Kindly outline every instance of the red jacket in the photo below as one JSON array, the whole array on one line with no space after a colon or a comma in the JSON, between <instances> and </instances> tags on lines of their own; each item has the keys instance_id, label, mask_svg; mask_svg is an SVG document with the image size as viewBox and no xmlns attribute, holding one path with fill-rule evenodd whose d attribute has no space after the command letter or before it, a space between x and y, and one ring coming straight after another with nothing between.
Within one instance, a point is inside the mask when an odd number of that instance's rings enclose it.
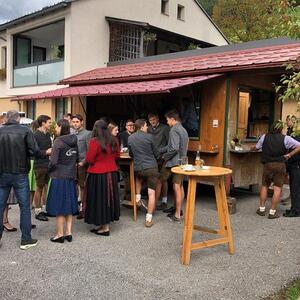
<instances>
[{"instance_id":1,"label":"red jacket","mask_svg":"<svg viewBox=\"0 0 300 300\"><path fill-rule=\"evenodd\" d=\"M90 173L99 174L113 172L117 171L116 158L117 160L120 156L120 150L118 145L116 150L113 154L110 146L106 146L106 152L103 152L100 143L95 139L90 139L89 144L88 150L86 156L86 162L90 164L89 165L87 172Z\"/></svg>"}]
</instances>

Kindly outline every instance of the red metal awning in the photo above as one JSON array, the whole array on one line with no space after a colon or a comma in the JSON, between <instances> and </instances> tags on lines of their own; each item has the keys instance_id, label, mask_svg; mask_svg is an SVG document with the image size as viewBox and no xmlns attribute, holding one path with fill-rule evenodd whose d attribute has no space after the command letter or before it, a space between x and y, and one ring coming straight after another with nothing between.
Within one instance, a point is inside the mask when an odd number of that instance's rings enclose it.
<instances>
[{"instance_id":1,"label":"red metal awning","mask_svg":"<svg viewBox=\"0 0 300 300\"><path fill-rule=\"evenodd\" d=\"M99 96L120 95L143 94L168 93L173 89L192 84L214 78L221 76L223 74L214 74L212 75L207 75L192 77L188 77L172 79L157 80L151 81L129 82L121 83L103 84L93 85L77 86L62 88L31 95L21 96L16 97L13 101L26 100L32 100L54 98L58 98L76 96Z\"/></svg>"}]
</instances>

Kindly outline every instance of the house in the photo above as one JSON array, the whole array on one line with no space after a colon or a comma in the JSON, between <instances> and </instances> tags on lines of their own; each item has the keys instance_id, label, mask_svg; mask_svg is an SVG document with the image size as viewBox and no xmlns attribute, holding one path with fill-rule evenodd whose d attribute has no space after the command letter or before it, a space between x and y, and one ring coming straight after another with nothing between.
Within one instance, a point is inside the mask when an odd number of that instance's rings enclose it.
<instances>
[{"instance_id":1,"label":"house","mask_svg":"<svg viewBox=\"0 0 300 300\"><path fill-rule=\"evenodd\" d=\"M227 40L196 0L67 0L0 25L0 112L13 108L27 112L28 117L34 118L41 113L50 115L56 119L60 118L63 114L72 110L71 101L67 98L60 98L36 102L32 101L15 103L10 101L12 97L37 93L49 90L55 89L58 82L63 79L79 73L104 66L108 63L166 53L171 53L196 47L203 48L228 44Z\"/></svg>"},{"instance_id":2,"label":"house","mask_svg":"<svg viewBox=\"0 0 300 300\"><path fill-rule=\"evenodd\" d=\"M233 185L240 186L259 184L261 179L261 173L260 154L249 149L257 142L259 136L268 131L273 121L282 117L282 103L278 101L275 93L274 84L278 84L287 62L296 62L300 55L300 41L285 39L272 39L239 44L214 47L141 58L129 61L113 63L108 67L96 69L63 79L59 84L70 85L52 91L20 97L15 100L27 102L34 99L38 102L51 98L70 97L75 111L80 112L85 116L88 128L92 128L94 121L103 116L108 116L120 124L129 117L135 118L147 116L148 112L154 111L159 113L162 118L167 109L175 108L181 112L183 124L186 128L190 136L189 151L196 151L200 143L202 147L201 154L207 165L232 167L233 171ZM244 151L238 151L233 147L231 142L237 135L244 144Z\"/></svg>"}]
</instances>

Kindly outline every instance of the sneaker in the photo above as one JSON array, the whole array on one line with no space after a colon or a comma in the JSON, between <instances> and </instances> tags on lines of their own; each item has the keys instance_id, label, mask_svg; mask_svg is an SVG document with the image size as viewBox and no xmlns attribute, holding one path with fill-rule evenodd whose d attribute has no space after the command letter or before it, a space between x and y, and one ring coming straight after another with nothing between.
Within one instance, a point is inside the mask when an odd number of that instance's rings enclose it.
<instances>
[{"instance_id":1,"label":"sneaker","mask_svg":"<svg viewBox=\"0 0 300 300\"><path fill-rule=\"evenodd\" d=\"M266 215L266 211L260 211L259 207L256 212L256 214L260 215L261 216L265 216Z\"/></svg>"},{"instance_id":2,"label":"sneaker","mask_svg":"<svg viewBox=\"0 0 300 300\"><path fill-rule=\"evenodd\" d=\"M20 249L25 250L26 250L37 245L38 241L39 240L33 239L27 241L23 240L21 242Z\"/></svg>"},{"instance_id":3,"label":"sneaker","mask_svg":"<svg viewBox=\"0 0 300 300\"><path fill-rule=\"evenodd\" d=\"M172 206L169 208L167 208L162 211L165 213L175 213L176 209Z\"/></svg>"},{"instance_id":4,"label":"sneaker","mask_svg":"<svg viewBox=\"0 0 300 300\"><path fill-rule=\"evenodd\" d=\"M39 215L35 215L35 218L40 221L48 221L49 220L46 216L41 213L37 214Z\"/></svg>"},{"instance_id":5,"label":"sneaker","mask_svg":"<svg viewBox=\"0 0 300 300\"><path fill-rule=\"evenodd\" d=\"M167 209L167 203L163 202L160 202L162 203L155 208L159 211L161 211L162 209L162 211L166 209Z\"/></svg>"},{"instance_id":6,"label":"sneaker","mask_svg":"<svg viewBox=\"0 0 300 300\"><path fill-rule=\"evenodd\" d=\"M173 215L169 217L168 217L171 222L172 220L172 222L180 224L181 222L181 218L178 218L174 215L176 214Z\"/></svg>"},{"instance_id":7,"label":"sneaker","mask_svg":"<svg viewBox=\"0 0 300 300\"><path fill-rule=\"evenodd\" d=\"M175 216L175 211L166 215L168 216L166 217L171 218L174 214ZM183 216L183 212L181 209L180 214L181 218Z\"/></svg>"},{"instance_id":8,"label":"sneaker","mask_svg":"<svg viewBox=\"0 0 300 300\"><path fill-rule=\"evenodd\" d=\"M149 228L153 226L154 224L155 223L151 220L152 221L147 221L146 219L145 223L145 227Z\"/></svg>"},{"instance_id":9,"label":"sneaker","mask_svg":"<svg viewBox=\"0 0 300 300\"><path fill-rule=\"evenodd\" d=\"M268 219L275 219L280 217L277 213L276 211L275 214L270 214L268 215Z\"/></svg>"}]
</instances>

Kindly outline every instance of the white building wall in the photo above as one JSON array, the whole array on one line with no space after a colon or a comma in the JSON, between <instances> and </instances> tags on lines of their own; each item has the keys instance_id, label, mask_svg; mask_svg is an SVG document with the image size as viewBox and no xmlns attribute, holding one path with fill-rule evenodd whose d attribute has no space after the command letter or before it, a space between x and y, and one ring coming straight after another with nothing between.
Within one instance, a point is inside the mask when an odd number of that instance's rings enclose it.
<instances>
[{"instance_id":1,"label":"white building wall","mask_svg":"<svg viewBox=\"0 0 300 300\"><path fill-rule=\"evenodd\" d=\"M223 37L196 3L192 0L170 0L169 5L169 15L161 14L161 0L80 0L72 3L71 6L60 11L43 16L21 24L8 29L6 34L7 40L7 51L8 55L7 60L8 69L6 82L0 82L0 97L10 97L21 95L32 94L58 88L56 85L47 85L13 88L12 82L13 78L13 35L19 33L43 26L64 19L65 21L65 62L64 60L65 78L73 75L99 67L105 66L109 58L109 26L105 17L111 17L149 23L154 26L217 45L223 45L228 43ZM185 6L185 21L177 19L177 4Z\"/></svg>"},{"instance_id":2,"label":"white building wall","mask_svg":"<svg viewBox=\"0 0 300 300\"><path fill-rule=\"evenodd\" d=\"M71 67L71 73L72 75L93 69L99 67L103 67L108 62L109 54L109 23L105 20L105 16L148 23L154 26L183 35L217 45L224 45L228 44L227 42L201 9L193 0L170 0L169 7L169 15L161 14L161 0L81 0L72 3L71 10L71 26L72 30L71 35L71 58L72 62ZM185 21L177 20L177 5L179 4L185 7Z\"/></svg>"}]
</instances>

